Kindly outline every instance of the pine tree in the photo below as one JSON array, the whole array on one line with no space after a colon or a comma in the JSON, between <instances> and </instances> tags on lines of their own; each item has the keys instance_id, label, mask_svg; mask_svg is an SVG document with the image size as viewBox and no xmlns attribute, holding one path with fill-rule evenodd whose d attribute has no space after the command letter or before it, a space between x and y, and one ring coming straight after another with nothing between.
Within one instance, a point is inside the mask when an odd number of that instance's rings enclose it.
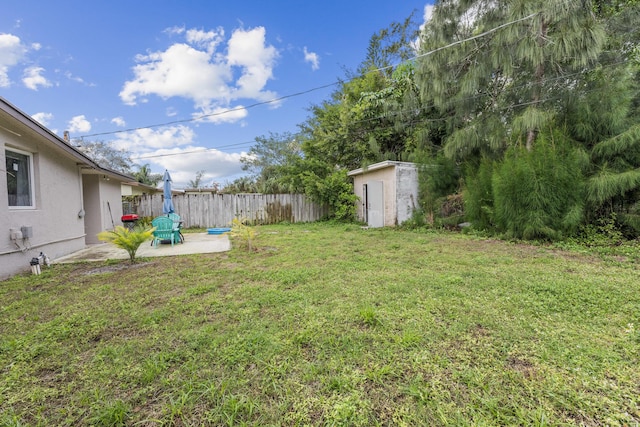
<instances>
[{"instance_id":1,"label":"pine tree","mask_svg":"<svg viewBox=\"0 0 640 427\"><path fill-rule=\"evenodd\" d=\"M514 0L497 2L488 0L444 0L437 3L431 20L426 26L421 39L421 48L424 53L435 51L422 57L419 63L417 79L423 98L449 114L450 133L444 149L449 156L462 158L483 153L503 152L509 143L523 143L530 151L540 130L551 125L561 105L571 93L582 72L599 57L605 38L605 33L592 11L590 1L544 0Z\"/></svg>"}]
</instances>

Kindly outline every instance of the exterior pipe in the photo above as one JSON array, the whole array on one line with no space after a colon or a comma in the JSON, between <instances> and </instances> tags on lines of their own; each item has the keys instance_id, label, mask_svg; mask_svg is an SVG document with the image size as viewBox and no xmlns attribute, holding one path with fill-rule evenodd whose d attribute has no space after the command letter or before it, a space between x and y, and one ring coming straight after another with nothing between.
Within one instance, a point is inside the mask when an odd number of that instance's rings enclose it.
<instances>
[{"instance_id":1,"label":"exterior pipe","mask_svg":"<svg viewBox=\"0 0 640 427\"><path fill-rule=\"evenodd\" d=\"M29 249L33 249L52 244L64 242L86 237L86 233L82 235L54 241L46 242L31 246ZM11 250L13 251L0 252L0 256L5 255L7 255L24 252L21 250Z\"/></svg>"}]
</instances>

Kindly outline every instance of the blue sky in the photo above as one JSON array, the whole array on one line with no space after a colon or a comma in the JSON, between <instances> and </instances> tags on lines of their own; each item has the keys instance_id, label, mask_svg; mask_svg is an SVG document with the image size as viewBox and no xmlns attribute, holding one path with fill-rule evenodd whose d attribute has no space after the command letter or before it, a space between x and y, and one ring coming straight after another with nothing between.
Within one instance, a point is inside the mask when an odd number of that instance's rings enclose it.
<instances>
[{"instance_id":1,"label":"blue sky","mask_svg":"<svg viewBox=\"0 0 640 427\"><path fill-rule=\"evenodd\" d=\"M309 116L308 107L329 98L335 86L314 90L345 77L345 70L354 71L364 58L371 35L392 23L402 21L414 11L416 20L423 21L431 8L425 0L277 1L249 0L232 2L147 0L79 1L46 1L22 0L4 7L0 19L0 95L59 135L68 129L71 137L105 141L117 148L126 149L137 164L149 164L153 172L170 171L176 188L184 187L201 170L206 171L202 182L225 184L242 175L240 158L253 145L255 137L274 133L293 132ZM277 101L273 100L306 91L311 92Z\"/></svg>"}]
</instances>

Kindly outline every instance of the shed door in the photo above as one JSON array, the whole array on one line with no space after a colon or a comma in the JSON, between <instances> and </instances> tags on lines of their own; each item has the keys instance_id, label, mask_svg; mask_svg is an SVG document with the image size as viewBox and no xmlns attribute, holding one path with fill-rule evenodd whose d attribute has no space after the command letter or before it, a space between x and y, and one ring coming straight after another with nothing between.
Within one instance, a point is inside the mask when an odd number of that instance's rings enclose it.
<instances>
[{"instance_id":1,"label":"shed door","mask_svg":"<svg viewBox=\"0 0 640 427\"><path fill-rule=\"evenodd\" d=\"M373 227L384 227L384 211L383 188L383 181L368 181L365 187L365 191L366 209L365 216L368 226Z\"/></svg>"}]
</instances>

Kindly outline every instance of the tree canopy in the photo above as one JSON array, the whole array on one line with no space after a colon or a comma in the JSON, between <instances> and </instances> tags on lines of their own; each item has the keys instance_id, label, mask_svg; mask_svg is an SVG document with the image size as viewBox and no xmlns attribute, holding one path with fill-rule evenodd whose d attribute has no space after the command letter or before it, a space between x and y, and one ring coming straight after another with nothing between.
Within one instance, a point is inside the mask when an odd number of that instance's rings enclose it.
<instances>
[{"instance_id":1,"label":"tree canopy","mask_svg":"<svg viewBox=\"0 0 640 427\"><path fill-rule=\"evenodd\" d=\"M76 139L72 141L76 147L90 158L101 166L107 168L126 174L130 174L132 170L133 164L129 154L126 150L119 150L114 148L105 141L93 141L81 139Z\"/></svg>"},{"instance_id":2,"label":"tree canopy","mask_svg":"<svg viewBox=\"0 0 640 427\"><path fill-rule=\"evenodd\" d=\"M614 214L619 226L628 228L630 235L640 235L640 137L638 76L640 28L640 0L505 0L438 0L430 21L420 29L411 16L372 35L363 60L355 72L348 72L329 99L312 107L298 134L261 136L244 162L254 181L267 191L302 191L335 205L334 213L351 200L345 197L349 183L345 172L384 160L417 161L420 165L421 206L430 221L452 210L442 205L463 197L465 219L476 226L517 237L555 239L578 232L580 226Z\"/></svg>"},{"instance_id":3,"label":"tree canopy","mask_svg":"<svg viewBox=\"0 0 640 427\"><path fill-rule=\"evenodd\" d=\"M568 2L563 0L489 2L478 0L444 0L437 3L433 15L421 36L421 54L418 62L417 81L424 103L433 105L446 119L447 128L443 149L447 156L465 166L465 186L472 219L519 237L551 237L573 232L576 224L591 216L623 211L629 222L637 215L638 159L634 154L638 143L636 107L637 103L636 64L638 10L637 1ZM544 150L534 150L538 141L546 141ZM551 168L539 168L542 162L553 164ZM491 182L485 177L488 170Z\"/></svg>"},{"instance_id":4,"label":"tree canopy","mask_svg":"<svg viewBox=\"0 0 640 427\"><path fill-rule=\"evenodd\" d=\"M138 182L151 186L157 186L162 179L163 175L158 173L152 173L149 164L145 164L139 167L138 171L134 172L133 175Z\"/></svg>"}]
</instances>

